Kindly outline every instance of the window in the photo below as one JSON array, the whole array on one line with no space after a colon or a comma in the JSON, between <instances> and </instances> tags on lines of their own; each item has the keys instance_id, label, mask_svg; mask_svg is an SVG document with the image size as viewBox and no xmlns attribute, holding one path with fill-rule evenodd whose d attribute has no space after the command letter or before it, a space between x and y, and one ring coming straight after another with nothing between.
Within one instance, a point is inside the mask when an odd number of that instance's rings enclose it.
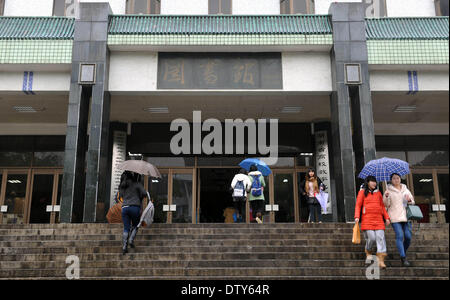
<instances>
[{"instance_id":1,"label":"window","mask_svg":"<svg viewBox=\"0 0 450 300\"><path fill-rule=\"evenodd\" d=\"M449 0L435 0L436 14L436 16L449 16ZM1 0L0 2L1 4Z\"/></svg>"},{"instance_id":2,"label":"window","mask_svg":"<svg viewBox=\"0 0 450 300\"><path fill-rule=\"evenodd\" d=\"M231 14L231 0L209 0L209 14Z\"/></svg>"},{"instance_id":3,"label":"window","mask_svg":"<svg viewBox=\"0 0 450 300\"><path fill-rule=\"evenodd\" d=\"M449 151L407 151L408 159L408 163L412 166L449 166Z\"/></svg>"},{"instance_id":4,"label":"window","mask_svg":"<svg viewBox=\"0 0 450 300\"><path fill-rule=\"evenodd\" d=\"M280 3L280 13L283 14L314 14L314 0L281 0Z\"/></svg>"},{"instance_id":5,"label":"window","mask_svg":"<svg viewBox=\"0 0 450 300\"><path fill-rule=\"evenodd\" d=\"M160 0L127 0L126 13L129 14L160 14Z\"/></svg>"},{"instance_id":6,"label":"window","mask_svg":"<svg viewBox=\"0 0 450 300\"><path fill-rule=\"evenodd\" d=\"M1 17L4 13L4 7L5 3L4 3L5 1L4 0L0 0L0 15Z\"/></svg>"},{"instance_id":7,"label":"window","mask_svg":"<svg viewBox=\"0 0 450 300\"><path fill-rule=\"evenodd\" d=\"M74 0L54 0L53 9L53 15L56 16L71 16L71 17L75 16L75 11L76 1Z\"/></svg>"}]
</instances>

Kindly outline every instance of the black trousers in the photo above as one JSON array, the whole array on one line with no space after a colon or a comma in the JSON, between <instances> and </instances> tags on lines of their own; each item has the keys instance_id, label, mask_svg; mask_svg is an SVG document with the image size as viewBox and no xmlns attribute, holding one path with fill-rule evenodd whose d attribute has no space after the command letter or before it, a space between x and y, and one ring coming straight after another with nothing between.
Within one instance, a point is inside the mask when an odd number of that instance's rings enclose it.
<instances>
[{"instance_id":1,"label":"black trousers","mask_svg":"<svg viewBox=\"0 0 450 300\"><path fill-rule=\"evenodd\" d=\"M256 216L258 212L261 213L261 217L263 215L264 207L264 200L252 200L254 201L250 201L250 205L252 209L252 212L253 218L256 218Z\"/></svg>"},{"instance_id":2,"label":"black trousers","mask_svg":"<svg viewBox=\"0 0 450 300\"><path fill-rule=\"evenodd\" d=\"M320 222L322 221L321 206L318 202L317 204L309 204L309 213L310 211L309 217L311 218L309 218L311 222L317 222L316 213L317 213L319 223Z\"/></svg>"},{"instance_id":3,"label":"black trousers","mask_svg":"<svg viewBox=\"0 0 450 300\"><path fill-rule=\"evenodd\" d=\"M237 200L233 199L233 205L236 210L239 214L241 216L244 218L245 216L245 200Z\"/></svg>"}]
</instances>

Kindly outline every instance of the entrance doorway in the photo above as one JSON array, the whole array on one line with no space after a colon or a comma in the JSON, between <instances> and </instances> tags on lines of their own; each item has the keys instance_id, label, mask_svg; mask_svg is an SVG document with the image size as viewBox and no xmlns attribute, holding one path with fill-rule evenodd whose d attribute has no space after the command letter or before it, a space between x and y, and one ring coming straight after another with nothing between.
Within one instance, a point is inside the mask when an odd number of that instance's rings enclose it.
<instances>
[{"instance_id":1,"label":"entrance doorway","mask_svg":"<svg viewBox=\"0 0 450 300\"><path fill-rule=\"evenodd\" d=\"M231 182L234 176L240 170L237 168L199 168L200 190L200 202L199 211L200 223L224 223L225 219L224 214L225 209L229 207L233 209L233 202L230 190Z\"/></svg>"},{"instance_id":2,"label":"entrance doorway","mask_svg":"<svg viewBox=\"0 0 450 300\"><path fill-rule=\"evenodd\" d=\"M33 169L28 168L26 169L6 169L0 170L0 205L1 209L0 218L0 224L17 224L40 223L51 223L49 224L59 223L59 218L62 178L62 169Z\"/></svg>"}]
</instances>

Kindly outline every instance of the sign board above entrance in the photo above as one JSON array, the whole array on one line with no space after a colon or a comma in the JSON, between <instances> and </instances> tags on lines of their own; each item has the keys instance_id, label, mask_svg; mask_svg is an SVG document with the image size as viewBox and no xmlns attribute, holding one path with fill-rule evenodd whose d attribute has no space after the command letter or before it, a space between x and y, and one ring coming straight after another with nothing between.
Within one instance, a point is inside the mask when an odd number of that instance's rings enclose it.
<instances>
[{"instance_id":1,"label":"sign board above entrance","mask_svg":"<svg viewBox=\"0 0 450 300\"><path fill-rule=\"evenodd\" d=\"M158 89L282 89L282 76L281 53L158 53Z\"/></svg>"}]
</instances>

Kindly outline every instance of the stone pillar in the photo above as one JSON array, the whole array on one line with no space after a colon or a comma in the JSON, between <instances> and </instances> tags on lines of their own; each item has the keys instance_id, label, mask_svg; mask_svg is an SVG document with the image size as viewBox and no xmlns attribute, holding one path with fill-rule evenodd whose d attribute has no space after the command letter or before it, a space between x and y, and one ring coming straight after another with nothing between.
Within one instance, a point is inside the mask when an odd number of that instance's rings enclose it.
<instances>
[{"instance_id":1,"label":"stone pillar","mask_svg":"<svg viewBox=\"0 0 450 300\"><path fill-rule=\"evenodd\" d=\"M331 3L330 12L333 29L333 40L334 44L331 55L332 67L333 89L331 97L332 126L334 174L336 180L337 206L339 221L353 221L356 196L356 185L355 178L366 162L375 158L375 142L372 107L370 91L367 48L365 30L365 14L364 3ZM351 86L345 85L345 71L343 66L347 63L357 63L361 65L362 84Z\"/></svg>"},{"instance_id":2,"label":"stone pillar","mask_svg":"<svg viewBox=\"0 0 450 300\"><path fill-rule=\"evenodd\" d=\"M63 186L63 194L61 206L61 222L72 222L71 209L76 201L83 201L84 195L83 222L95 222L97 203L104 203L110 197L107 187L110 176L107 171L108 155L108 135L109 129L110 95L107 89L107 85L109 58L109 53L107 45L108 21L109 16L112 12L109 3L80 3L79 16L75 23L75 27L72 58L72 73L66 146ZM95 83L92 87L78 85L79 63L96 63ZM82 142L83 135L86 136L87 126L87 120L89 112L89 101L80 96L86 91L86 98L90 97L89 141L86 159L86 177L84 174L86 142ZM85 177L85 189L82 183Z\"/></svg>"}]
</instances>

